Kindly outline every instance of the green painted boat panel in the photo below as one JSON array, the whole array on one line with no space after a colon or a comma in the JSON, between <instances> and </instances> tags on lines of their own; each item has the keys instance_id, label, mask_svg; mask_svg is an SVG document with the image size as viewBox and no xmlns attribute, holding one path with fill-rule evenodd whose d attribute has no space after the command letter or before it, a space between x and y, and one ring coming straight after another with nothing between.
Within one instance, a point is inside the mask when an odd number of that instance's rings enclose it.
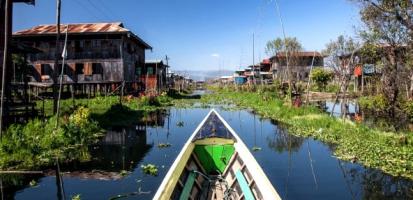
<instances>
[{"instance_id":1,"label":"green painted boat panel","mask_svg":"<svg viewBox=\"0 0 413 200\"><path fill-rule=\"evenodd\" d=\"M255 200L255 199L249 186L244 176L240 170L237 170L235 174L236 176L236 178L244 195L244 199L247 200Z\"/></svg>"},{"instance_id":2,"label":"green painted boat panel","mask_svg":"<svg viewBox=\"0 0 413 200\"><path fill-rule=\"evenodd\" d=\"M185 200L189 199L190 193L192 189L195 182L196 177L196 173L191 171L189 174L184 186L183 190L180 196L180 200Z\"/></svg>"},{"instance_id":3,"label":"green painted boat panel","mask_svg":"<svg viewBox=\"0 0 413 200\"><path fill-rule=\"evenodd\" d=\"M194 151L199 160L207 173L213 173L218 171L221 173L223 173L231 158L234 153L235 149L233 145L196 145Z\"/></svg>"}]
</instances>

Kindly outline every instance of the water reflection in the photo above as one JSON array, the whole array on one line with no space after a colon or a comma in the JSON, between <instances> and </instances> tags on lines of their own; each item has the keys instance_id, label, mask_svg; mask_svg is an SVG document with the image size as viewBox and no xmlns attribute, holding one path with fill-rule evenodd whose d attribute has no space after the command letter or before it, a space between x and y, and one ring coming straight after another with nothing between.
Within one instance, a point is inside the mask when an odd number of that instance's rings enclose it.
<instances>
[{"instance_id":1,"label":"water reflection","mask_svg":"<svg viewBox=\"0 0 413 200\"><path fill-rule=\"evenodd\" d=\"M358 123L362 123L369 127L376 128L380 129L384 131L413 131L413 125L410 121L408 117L403 113L398 113L393 117L382 114L367 112L361 109L358 104L355 100L340 100L335 103L331 100L327 101L321 101L313 102L316 106L335 117L341 118L345 118Z\"/></svg>"},{"instance_id":2,"label":"water reflection","mask_svg":"<svg viewBox=\"0 0 413 200\"><path fill-rule=\"evenodd\" d=\"M114 180L122 178L121 174L122 170L130 171L134 169L150 150L153 146L153 144L148 144L146 134L146 126L135 126L137 127L121 128L113 128L112 130L108 130L106 134L98 144L90 146L89 149L92 159L88 162L75 163L74 165L66 166L62 169L65 171L71 171L64 176L77 177L84 179Z\"/></svg>"},{"instance_id":3,"label":"water reflection","mask_svg":"<svg viewBox=\"0 0 413 200\"><path fill-rule=\"evenodd\" d=\"M342 169L343 175L346 181L347 186L349 190L352 195L353 199L413 199L413 183L409 180L392 177L385 174L377 170L371 169L366 169L354 164L339 161L338 164ZM360 185L362 189L355 187Z\"/></svg>"},{"instance_id":4,"label":"water reflection","mask_svg":"<svg viewBox=\"0 0 413 200\"><path fill-rule=\"evenodd\" d=\"M411 199L413 195L413 182L389 176L378 170L365 168L357 164L341 161L335 158L332 154L331 147L313 139L297 137L289 134L286 128L275 121L260 118L252 113L247 111L224 110L218 107L220 113L240 136L249 148L260 147L260 151L254 151L253 154L283 199ZM149 194L134 196L127 199L151 199L175 158L190 135L209 110L200 108L188 109L173 109L152 113L146 116L133 127L112 127L98 144L89 147L90 154L93 159L87 162L78 162L62 166L65 192L67 199L75 194L81 194L82 199L106 199L121 194L126 194L138 191L151 191ZM30 199L34 197L41 199L56 199L56 194L59 190L52 170L45 176L22 175L10 176L0 176L4 187L2 186L4 199ZM155 177L146 175L141 172L140 165L149 163L157 165L159 169L159 175ZM161 143L171 143L170 148L157 148L153 146ZM29 187L29 182L34 179L40 184L36 187ZM130 171L125 175L120 174L122 170ZM179 122L184 122L183 126L178 126Z\"/></svg>"},{"instance_id":5,"label":"water reflection","mask_svg":"<svg viewBox=\"0 0 413 200\"><path fill-rule=\"evenodd\" d=\"M288 134L288 132L286 129L280 128L281 129L277 129L276 133L272 136L268 136L267 139L268 147L273 150L279 153L286 152L286 151L291 152L296 152L300 149L303 144L304 140L304 138L295 136Z\"/></svg>"}]
</instances>

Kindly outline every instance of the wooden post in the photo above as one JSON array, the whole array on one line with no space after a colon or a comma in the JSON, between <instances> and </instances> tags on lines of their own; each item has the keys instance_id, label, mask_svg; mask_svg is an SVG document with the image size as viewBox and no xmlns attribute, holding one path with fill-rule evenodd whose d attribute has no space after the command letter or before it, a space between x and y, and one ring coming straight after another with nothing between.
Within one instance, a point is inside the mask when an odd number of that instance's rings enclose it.
<instances>
[{"instance_id":1,"label":"wooden post","mask_svg":"<svg viewBox=\"0 0 413 200\"><path fill-rule=\"evenodd\" d=\"M6 0L5 3L5 10L4 33L4 44L2 73L2 78L0 107L0 140L2 139L3 129L4 124L3 123L3 119L5 103L5 97L6 83L7 85L6 79L7 65L9 56L8 58L9 51L8 53L9 34L10 22L9 17L10 6L12 6L12 0Z\"/></svg>"},{"instance_id":2,"label":"wooden post","mask_svg":"<svg viewBox=\"0 0 413 200\"><path fill-rule=\"evenodd\" d=\"M364 70L362 65L361 68L362 69L361 72L362 70L361 77L361 83L362 81L361 86L361 92L363 95L364 91Z\"/></svg>"},{"instance_id":3,"label":"wooden post","mask_svg":"<svg viewBox=\"0 0 413 200\"><path fill-rule=\"evenodd\" d=\"M72 106L74 107L75 106L74 91L74 84L71 84L70 87L71 92Z\"/></svg>"},{"instance_id":4,"label":"wooden post","mask_svg":"<svg viewBox=\"0 0 413 200\"><path fill-rule=\"evenodd\" d=\"M124 88L125 82L124 81L120 84L122 84L121 87L120 96L120 100L119 98L120 105L122 105L122 101L124 93Z\"/></svg>"},{"instance_id":5,"label":"wooden post","mask_svg":"<svg viewBox=\"0 0 413 200\"><path fill-rule=\"evenodd\" d=\"M58 64L60 53L60 22L61 4L61 0L56 0L57 5L56 8L56 28L57 32L56 37L56 43L55 54L54 67L52 75L53 83L52 87L53 91L53 114L56 114L58 105L58 99L57 82Z\"/></svg>"}]
</instances>

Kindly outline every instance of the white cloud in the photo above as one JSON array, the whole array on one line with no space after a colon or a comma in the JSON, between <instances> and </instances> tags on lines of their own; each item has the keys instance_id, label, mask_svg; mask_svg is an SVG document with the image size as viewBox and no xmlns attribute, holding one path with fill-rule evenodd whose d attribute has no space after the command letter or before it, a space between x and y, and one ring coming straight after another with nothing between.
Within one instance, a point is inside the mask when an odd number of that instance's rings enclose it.
<instances>
[{"instance_id":1,"label":"white cloud","mask_svg":"<svg viewBox=\"0 0 413 200\"><path fill-rule=\"evenodd\" d=\"M219 58L221 56L219 54L215 53L210 55L213 57Z\"/></svg>"}]
</instances>

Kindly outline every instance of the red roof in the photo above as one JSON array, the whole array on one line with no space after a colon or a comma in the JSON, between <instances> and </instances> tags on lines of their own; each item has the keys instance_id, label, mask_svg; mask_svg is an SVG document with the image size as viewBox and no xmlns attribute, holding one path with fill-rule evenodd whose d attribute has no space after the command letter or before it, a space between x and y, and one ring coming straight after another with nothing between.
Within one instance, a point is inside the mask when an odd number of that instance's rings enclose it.
<instances>
[{"instance_id":1,"label":"red roof","mask_svg":"<svg viewBox=\"0 0 413 200\"><path fill-rule=\"evenodd\" d=\"M123 24L119 22L115 22L117 23L93 23L71 24L61 24L60 28L62 33L66 32L66 26L68 26L68 33L103 33L120 32L118 33L125 32L129 32L129 30L123 27ZM57 30L56 29L56 25L39 25L32 28L15 32L14 35L26 35L47 34L56 34Z\"/></svg>"},{"instance_id":2,"label":"red roof","mask_svg":"<svg viewBox=\"0 0 413 200\"><path fill-rule=\"evenodd\" d=\"M270 59L265 59L260 63L263 64L271 64Z\"/></svg>"},{"instance_id":3,"label":"red roof","mask_svg":"<svg viewBox=\"0 0 413 200\"><path fill-rule=\"evenodd\" d=\"M68 34L107 34L112 33L129 34L129 33L148 48L152 49L150 46L137 36L133 34L130 30L126 29L121 22L115 22L111 23L87 23L65 24L61 24L60 29L62 34L66 33L66 28L68 28ZM55 35L57 31L56 29L56 25L40 25L27 29L23 30L13 33L13 36L36 36Z\"/></svg>"}]
</instances>

